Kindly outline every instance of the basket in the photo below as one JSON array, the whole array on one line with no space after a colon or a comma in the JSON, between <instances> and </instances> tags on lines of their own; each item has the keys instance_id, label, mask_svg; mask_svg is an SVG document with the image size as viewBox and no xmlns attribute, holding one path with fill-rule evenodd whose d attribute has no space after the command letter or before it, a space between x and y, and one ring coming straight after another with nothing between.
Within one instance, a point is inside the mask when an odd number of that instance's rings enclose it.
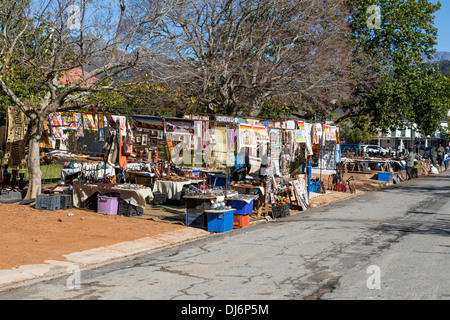
<instances>
[{"instance_id":1,"label":"basket","mask_svg":"<svg viewBox=\"0 0 450 320\"><path fill-rule=\"evenodd\" d=\"M60 208L63 210L74 208L73 207L72 195L68 194L61 194L59 195L60 199Z\"/></svg>"},{"instance_id":2,"label":"basket","mask_svg":"<svg viewBox=\"0 0 450 320\"><path fill-rule=\"evenodd\" d=\"M37 195L36 198L35 208L37 209L54 210L59 210L61 207L61 202L60 195Z\"/></svg>"},{"instance_id":3,"label":"basket","mask_svg":"<svg viewBox=\"0 0 450 320\"><path fill-rule=\"evenodd\" d=\"M167 194L163 193L155 192L153 194L153 198L152 203L153 205L157 205L165 203L167 200Z\"/></svg>"},{"instance_id":4,"label":"basket","mask_svg":"<svg viewBox=\"0 0 450 320\"><path fill-rule=\"evenodd\" d=\"M278 205L272 206L272 214L271 216L272 218L285 217L290 215L289 207L290 208L289 204L286 204L282 205Z\"/></svg>"},{"instance_id":5,"label":"basket","mask_svg":"<svg viewBox=\"0 0 450 320\"><path fill-rule=\"evenodd\" d=\"M124 200L120 199L118 209L118 215L120 215L129 217L142 216L143 214L143 208L133 205L129 203Z\"/></svg>"}]
</instances>

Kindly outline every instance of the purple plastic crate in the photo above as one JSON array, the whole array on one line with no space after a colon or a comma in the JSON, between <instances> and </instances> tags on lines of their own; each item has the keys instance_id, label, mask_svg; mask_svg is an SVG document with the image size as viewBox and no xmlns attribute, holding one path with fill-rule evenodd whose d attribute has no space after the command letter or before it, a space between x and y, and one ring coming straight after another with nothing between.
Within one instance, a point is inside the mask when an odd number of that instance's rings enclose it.
<instances>
[{"instance_id":1,"label":"purple plastic crate","mask_svg":"<svg viewBox=\"0 0 450 320\"><path fill-rule=\"evenodd\" d=\"M116 196L109 196L97 195L98 206L97 207L97 212L100 213L111 215L117 215L120 197Z\"/></svg>"}]
</instances>

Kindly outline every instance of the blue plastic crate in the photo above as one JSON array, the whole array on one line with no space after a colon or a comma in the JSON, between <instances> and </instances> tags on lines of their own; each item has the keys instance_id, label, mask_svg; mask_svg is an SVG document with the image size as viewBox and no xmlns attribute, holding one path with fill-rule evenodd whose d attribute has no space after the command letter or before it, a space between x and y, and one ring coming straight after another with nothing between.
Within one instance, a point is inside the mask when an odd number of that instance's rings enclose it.
<instances>
[{"instance_id":1,"label":"blue plastic crate","mask_svg":"<svg viewBox=\"0 0 450 320\"><path fill-rule=\"evenodd\" d=\"M378 172L378 180L381 181L390 181L391 177L391 173L387 172Z\"/></svg>"},{"instance_id":2,"label":"blue plastic crate","mask_svg":"<svg viewBox=\"0 0 450 320\"><path fill-rule=\"evenodd\" d=\"M233 229L234 211L235 210L229 210L231 211L219 212L205 212L205 213L207 217L207 230L210 232L224 232L229 231Z\"/></svg>"},{"instance_id":3,"label":"blue plastic crate","mask_svg":"<svg viewBox=\"0 0 450 320\"><path fill-rule=\"evenodd\" d=\"M248 203L246 201L240 200L231 200L230 202L230 206L235 209L234 215L235 214L249 214L253 212L253 208L254 202L253 200Z\"/></svg>"}]
</instances>

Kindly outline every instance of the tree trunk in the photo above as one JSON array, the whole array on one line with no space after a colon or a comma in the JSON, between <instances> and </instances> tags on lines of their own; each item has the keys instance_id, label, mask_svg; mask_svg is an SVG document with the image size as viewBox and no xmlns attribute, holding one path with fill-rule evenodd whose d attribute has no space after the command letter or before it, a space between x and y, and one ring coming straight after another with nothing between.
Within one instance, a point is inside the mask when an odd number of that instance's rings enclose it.
<instances>
[{"instance_id":1,"label":"tree trunk","mask_svg":"<svg viewBox=\"0 0 450 320\"><path fill-rule=\"evenodd\" d=\"M28 152L28 161L29 183L28 190L25 199L35 199L37 195L41 194L42 186L42 174L40 166L40 146L41 138L43 130L43 121L38 117L31 122L29 139Z\"/></svg>"}]
</instances>

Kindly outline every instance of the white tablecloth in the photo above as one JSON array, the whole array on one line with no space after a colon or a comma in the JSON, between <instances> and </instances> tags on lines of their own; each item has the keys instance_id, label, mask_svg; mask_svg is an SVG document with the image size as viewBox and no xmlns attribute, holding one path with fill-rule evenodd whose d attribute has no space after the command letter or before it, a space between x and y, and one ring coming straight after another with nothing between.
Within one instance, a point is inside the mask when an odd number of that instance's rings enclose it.
<instances>
[{"instance_id":1,"label":"white tablecloth","mask_svg":"<svg viewBox=\"0 0 450 320\"><path fill-rule=\"evenodd\" d=\"M96 192L98 192L101 194L116 193L120 195L120 198L124 200L133 205L138 206L144 208L146 205L146 198L149 197L149 201L153 200L153 193L150 188L142 189L132 189L114 188L100 187L96 185L73 183L73 205L78 208L81 207L81 203L83 202L92 195Z\"/></svg>"},{"instance_id":2,"label":"white tablecloth","mask_svg":"<svg viewBox=\"0 0 450 320\"><path fill-rule=\"evenodd\" d=\"M163 193L167 195L167 199L174 199L179 200L181 199L182 191L184 186L199 182L203 182L203 180L196 180L182 181L178 182L172 181L156 180L154 184L153 191L154 192Z\"/></svg>"}]
</instances>

